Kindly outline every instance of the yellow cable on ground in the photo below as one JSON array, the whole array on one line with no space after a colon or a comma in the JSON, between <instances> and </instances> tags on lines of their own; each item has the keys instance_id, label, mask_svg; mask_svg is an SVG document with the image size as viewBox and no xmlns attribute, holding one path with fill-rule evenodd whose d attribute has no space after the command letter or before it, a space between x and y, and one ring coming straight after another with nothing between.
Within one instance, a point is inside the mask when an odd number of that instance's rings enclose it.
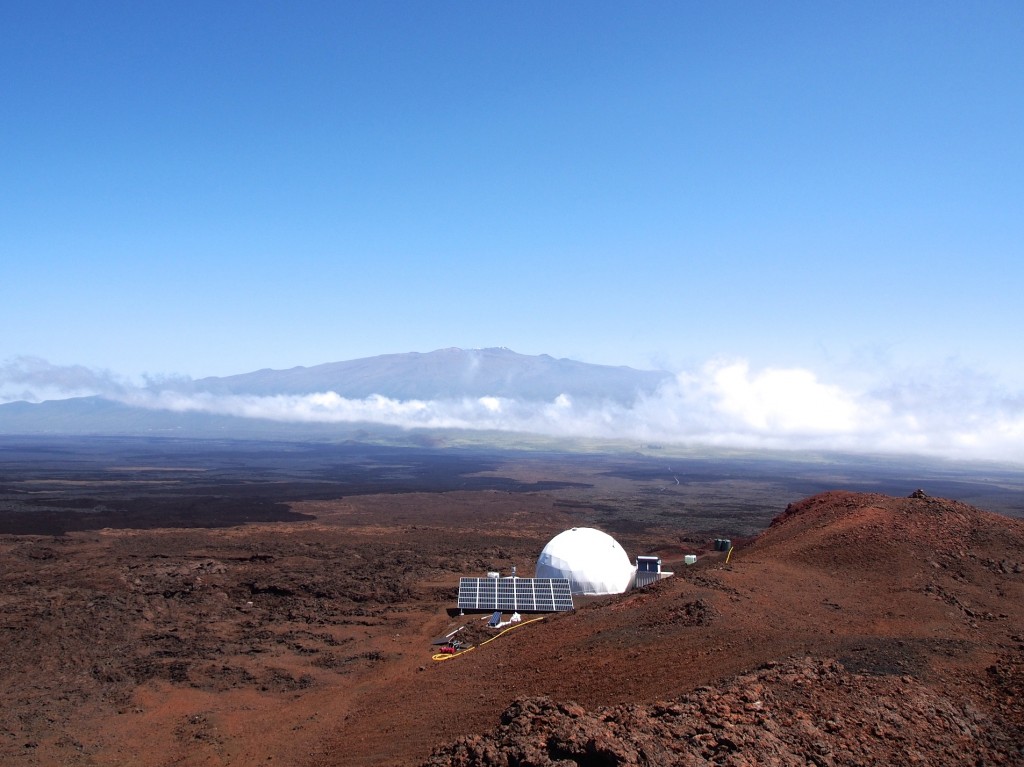
<instances>
[{"instance_id":1,"label":"yellow cable on ground","mask_svg":"<svg viewBox=\"0 0 1024 767\"><path fill-rule=\"evenodd\" d=\"M731 557L732 551L733 553L734 547L730 546L725 560L725 564L728 564Z\"/></svg>"},{"instance_id":2,"label":"yellow cable on ground","mask_svg":"<svg viewBox=\"0 0 1024 767\"><path fill-rule=\"evenodd\" d=\"M536 618L519 622L509 627L492 637L477 645L468 648L457 653L449 654L440 653L432 656L432 661L446 661L460 656L470 652L498 638L512 630L531 623L543 620L545 616L541 616Z\"/></svg>"}]
</instances>

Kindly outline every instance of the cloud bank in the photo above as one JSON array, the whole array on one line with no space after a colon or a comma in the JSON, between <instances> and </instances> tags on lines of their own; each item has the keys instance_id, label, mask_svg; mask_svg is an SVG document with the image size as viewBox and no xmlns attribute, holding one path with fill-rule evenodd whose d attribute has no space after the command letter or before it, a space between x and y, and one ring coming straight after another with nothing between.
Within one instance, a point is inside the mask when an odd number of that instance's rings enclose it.
<instances>
[{"instance_id":1,"label":"cloud bank","mask_svg":"<svg viewBox=\"0 0 1024 767\"><path fill-rule=\"evenodd\" d=\"M0 402L19 400L33 402L77 396L100 395L115 399L125 395L134 387L127 381L107 371L98 371L79 365L64 366L54 365L39 357L21 356L0 364Z\"/></svg>"},{"instance_id":2,"label":"cloud bank","mask_svg":"<svg viewBox=\"0 0 1024 767\"><path fill-rule=\"evenodd\" d=\"M755 370L744 360L714 360L693 371L681 372L652 395L641 397L629 405L576 400L564 394L551 401L533 401L491 396L434 400L400 400L378 395L358 400L332 393L270 396L183 394L150 381L148 387L130 385L112 375L83 368L51 366L41 360L24 358L0 367L0 392L10 392L13 384L32 390L93 393L134 406L178 412L197 412L285 422L336 423L371 422L404 428L490 430L533 433L561 437L599 438L724 447L907 453L963 459L991 459L1024 464L1024 394L1003 391L994 380L963 370L947 369L858 388L820 379L813 371L799 368L767 368Z\"/></svg>"}]
</instances>

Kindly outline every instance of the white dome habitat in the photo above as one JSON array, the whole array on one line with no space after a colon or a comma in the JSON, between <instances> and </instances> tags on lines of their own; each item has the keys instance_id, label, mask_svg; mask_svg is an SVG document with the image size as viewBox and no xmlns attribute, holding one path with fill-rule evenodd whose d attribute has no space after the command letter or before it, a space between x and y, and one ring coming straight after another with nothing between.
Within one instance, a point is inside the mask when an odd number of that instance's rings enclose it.
<instances>
[{"instance_id":1,"label":"white dome habitat","mask_svg":"<svg viewBox=\"0 0 1024 767\"><path fill-rule=\"evenodd\" d=\"M594 528L572 528L557 535L545 546L538 559L536 569L536 578L565 578L569 580L571 592L575 595L619 594L627 590L634 576L635 570L623 548L608 534Z\"/></svg>"}]
</instances>

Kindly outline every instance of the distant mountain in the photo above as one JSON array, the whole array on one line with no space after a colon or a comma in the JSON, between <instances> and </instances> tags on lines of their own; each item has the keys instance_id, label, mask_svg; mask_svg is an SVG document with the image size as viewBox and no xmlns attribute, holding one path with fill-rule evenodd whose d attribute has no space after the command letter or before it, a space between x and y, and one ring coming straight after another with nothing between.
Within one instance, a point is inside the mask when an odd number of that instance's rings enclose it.
<instances>
[{"instance_id":1,"label":"distant mountain","mask_svg":"<svg viewBox=\"0 0 1024 767\"><path fill-rule=\"evenodd\" d=\"M285 370L266 369L239 375L172 382L151 387L144 394L171 392L187 397L251 396L264 397L332 392L349 399L364 399L375 394L398 400L453 400L491 396L518 400L550 402L564 393L577 401L631 403L640 395L651 394L672 376L668 373L589 364L567 359L519 354L504 348L465 350L453 348L424 353L394 354ZM273 437L289 438L337 436L358 431L361 424L294 423L203 412L176 412L136 406L98 396L36 403L17 402L0 405L0 434L82 434ZM394 427L374 426L374 432L398 432Z\"/></svg>"},{"instance_id":2,"label":"distant mountain","mask_svg":"<svg viewBox=\"0 0 1024 767\"><path fill-rule=\"evenodd\" d=\"M393 354L284 370L267 369L240 375L199 379L172 387L184 393L239 394L263 396L304 394L332 391L344 397L360 399L376 394L400 400L430 400L490 396L527 400L551 401L562 394L584 400L609 400L625 404L634 401L638 394L651 394L672 375L661 371L642 371L631 368L597 365L543 355L535 356L519 354L503 347L469 350L450 348L426 353Z\"/></svg>"}]
</instances>

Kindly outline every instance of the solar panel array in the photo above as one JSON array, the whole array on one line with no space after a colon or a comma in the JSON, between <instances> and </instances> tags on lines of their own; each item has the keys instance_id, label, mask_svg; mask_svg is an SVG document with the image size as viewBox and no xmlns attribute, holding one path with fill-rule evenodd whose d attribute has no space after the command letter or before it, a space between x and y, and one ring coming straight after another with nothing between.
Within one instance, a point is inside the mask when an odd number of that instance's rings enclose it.
<instances>
[{"instance_id":1,"label":"solar panel array","mask_svg":"<svg viewBox=\"0 0 1024 767\"><path fill-rule=\"evenodd\" d=\"M573 610L573 604L569 581L564 578L482 578L462 577L460 581L458 599L459 610L501 611L510 612L557 612Z\"/></svg>"}]
</instances>

